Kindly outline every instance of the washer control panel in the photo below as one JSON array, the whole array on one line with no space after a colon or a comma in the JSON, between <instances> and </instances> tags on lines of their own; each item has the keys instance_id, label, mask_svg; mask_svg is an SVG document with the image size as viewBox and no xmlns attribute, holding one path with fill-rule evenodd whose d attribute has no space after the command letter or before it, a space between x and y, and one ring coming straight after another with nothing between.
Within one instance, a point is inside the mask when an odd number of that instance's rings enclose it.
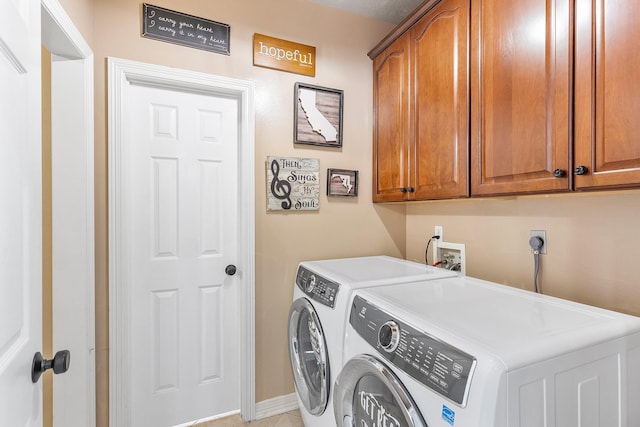
<instances>
[{"instance_id":1,"label":"washer control panel","mask_svg":"<svg viewBox=\"0 0 640 427\"><path fill-rule=\"evenodd\" d=\"M336 297L340 287L338 283L333 282L301 266L298 270L296 278L296 285L311 299L334 309L336 301Z\"/></svg>"},{"instance_id":2,"label":"washer control panel","mask_svg":"<svg viewBox=\"0 0 640 427\"><path fill-rule=\"evenodd\" d=\"M377 349L382 357L418 381L431 389L463 407L466 406L471 380L476 363L476 358L454 347L439 339L417 329L401 321L359 296L355 296L350 314L350 323L358 334L373 347Z\"/></svg>"}]
</instances>

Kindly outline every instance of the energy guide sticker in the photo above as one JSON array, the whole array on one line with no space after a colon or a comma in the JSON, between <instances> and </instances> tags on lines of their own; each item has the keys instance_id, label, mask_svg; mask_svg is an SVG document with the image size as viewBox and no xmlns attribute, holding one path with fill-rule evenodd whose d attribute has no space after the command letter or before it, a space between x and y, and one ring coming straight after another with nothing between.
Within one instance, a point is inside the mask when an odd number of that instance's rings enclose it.
<instances>
[{"instance_id":1,"label":"energy guide sticker","mask_svg":"<svg viewBox=\"0 0 640 427\"><path fill-rule=\"evenodd\" d=\"M443 419L453 426L455 421L455 412L451 409L449 408L445 405L443 405L442 410L442 419Z\"/></svg>"}]
</instances>

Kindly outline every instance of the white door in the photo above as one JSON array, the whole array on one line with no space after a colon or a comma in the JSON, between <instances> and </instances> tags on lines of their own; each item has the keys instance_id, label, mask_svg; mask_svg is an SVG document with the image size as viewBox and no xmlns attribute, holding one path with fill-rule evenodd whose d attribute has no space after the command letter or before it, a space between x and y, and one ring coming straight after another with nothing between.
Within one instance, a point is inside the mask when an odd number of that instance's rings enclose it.
<instances>
[{"instance_id":1,"label":"white door","mask_svg":"<svg viewBox=\"0 0 640 427\"><path fill-rule=\"evenodd\" d=\"M42 272L41 175L40 46L40 3L33 0L0 1L0 426L40 426L42 422L41 383L32 384L30 372L34 354L41 349L42 340L41 311Z\"/></svg>"},{"instance_id":2,"label":"white door","mask_svg":"<svg viewBox=\"0 0 640 427\"><path fill-rule=\"evenodd\" d=\"M130 280L131 394L130 418L132 426L171 426L207 418L240 409L239 349L239 293L236 276L225 274L226 266L236 264L238 257L238 229L237 222L238 100L131 84L127 91L124 107L123 175L125 180L123 199L130 208L127 212Z\"/></svg>"}]
</instances>

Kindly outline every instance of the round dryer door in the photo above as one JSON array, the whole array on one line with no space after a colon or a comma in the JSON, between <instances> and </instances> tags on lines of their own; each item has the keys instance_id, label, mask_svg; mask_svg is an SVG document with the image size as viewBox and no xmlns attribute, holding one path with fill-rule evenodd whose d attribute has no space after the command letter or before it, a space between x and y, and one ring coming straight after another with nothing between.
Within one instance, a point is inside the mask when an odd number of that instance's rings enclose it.
<instances>
[{"instance_id":1,"label":"round dryer door","mask_svg":"<svg viewBox=\"0 0 640 427\"><path fill-rule=\"evenodd\" d=\"M377 426L402 427L428 427L419 412L413 400L395 375L380 361L370 355L361 355L353 358L344 366L336 382L333 399L335 417L337 426L342 427Z\"/></svg>"},{"instance_id":2,"label":"round dryer door","mask_svg":"<svg viewBox=\"0 0 640 427\"><path fill-rule=\"evenodd\" d=\"M304 297L294 301L290 310L288 331L289 335L289 350L294 379L297 392L307 411L313 415L321 415L325 410L328 402L330 382L328 352L321 324L314 308L310 301Z\"/></svg>"}]
</instances>

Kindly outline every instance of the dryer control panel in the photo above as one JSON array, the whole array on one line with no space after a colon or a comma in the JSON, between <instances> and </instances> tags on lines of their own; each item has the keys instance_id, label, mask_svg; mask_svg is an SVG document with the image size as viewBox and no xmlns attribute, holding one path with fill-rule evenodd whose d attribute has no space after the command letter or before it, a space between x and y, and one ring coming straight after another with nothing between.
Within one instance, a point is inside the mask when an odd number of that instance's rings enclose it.
<instances>
[{"instance_id":1,"label":"dryer control panel","mask_svg":"<svg viewBox=\"0 0 640 427\"><path fill-rule=\"evenodd\" d=\"M358 334L373 347L378 350L379 354L395 366L426 386L461 406L466 406L472 376L477 360L472 356L440 340L401 321L358 295L354 299L350 314L350 323Z\"/></svg>"},{"instance_id":2,"label":"dryer control panel","mask_svg":"<svg viewBox=\"0 0 640 427\"><path fill-rule=\"evenodd\" d=\"M340 287L340 285L310 271L304 267L299 267L296 278L296 285L310 298L315 301L332 308L335 308L336 297Z\"/></svg>"}]
</instances>

